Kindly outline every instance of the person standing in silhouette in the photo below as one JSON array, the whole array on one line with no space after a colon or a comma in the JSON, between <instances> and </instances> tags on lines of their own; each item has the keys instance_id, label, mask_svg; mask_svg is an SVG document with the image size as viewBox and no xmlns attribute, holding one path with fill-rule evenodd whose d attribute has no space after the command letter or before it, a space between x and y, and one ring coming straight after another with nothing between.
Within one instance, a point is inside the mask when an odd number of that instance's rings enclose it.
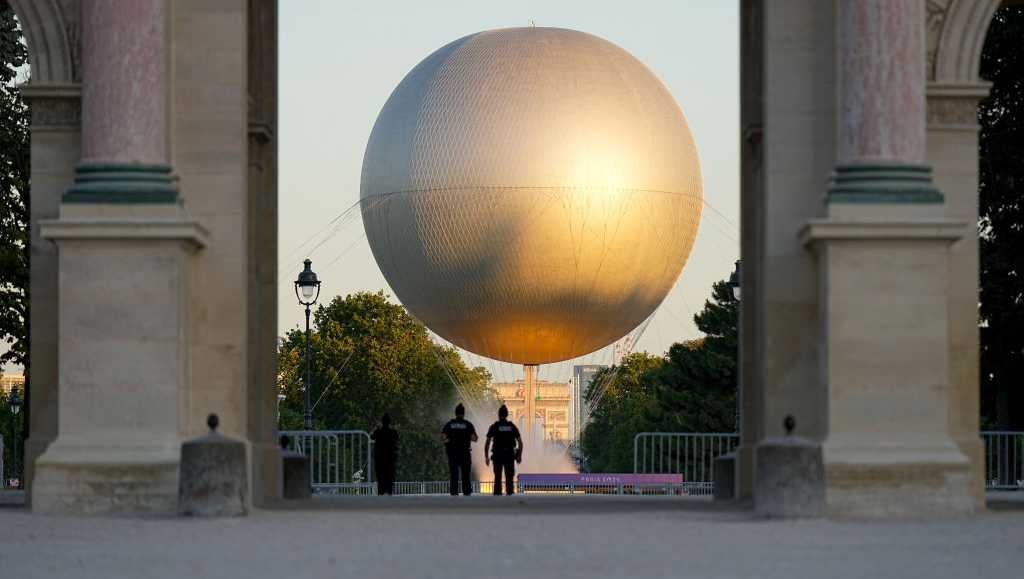
<instances>
[{"instance_id":1,"label":"person standing in silhouette","mask_svg":"<svg viewBox=\"0 0 1024 579\"><path fill-rule=\"evenodd\" d=\"M507 419L509 411L503 404L498 411L499 420L491 425L487 433L484 451L486 463L493 461L494 483L493 494L499 497L502 493L502 473L504 473L506 495L512 495L514 491L515 461L521 461L523 443L518 427ZM493 447L493 453L490 452Z\"/></svg>"},{"instance_id":2,"label":"person standing in silhouette","mask_svg":"<svg viewBox=\"0 0 1024 579\"><path fill-rule=\"evenodd\" d=\"M442 441L445 446L449 465L450 477L450 492L452 496L458 495L460 475L461 475L461 491L466 496L471 495L472 491L470 476L471 468L471 443L477 441L478 437L473 424L464 418L465 412L464 406L460 403L455 408L456 417L445 424L442 430Z\"/></svg>"},{"instance_id":3,"label":"person standing in silhouette","mask_svg":"<svg viewBox=\"0 0 1024 579\"><path fill-rule=\"evenodd\" d=\"M374 458L377 477L378 495L392 495L396 467L398 444L398 432L390 427L390 416L386 412L381 419L381 426L372 433L371 437L374 442Z\"/></svg>"}]
</instances>

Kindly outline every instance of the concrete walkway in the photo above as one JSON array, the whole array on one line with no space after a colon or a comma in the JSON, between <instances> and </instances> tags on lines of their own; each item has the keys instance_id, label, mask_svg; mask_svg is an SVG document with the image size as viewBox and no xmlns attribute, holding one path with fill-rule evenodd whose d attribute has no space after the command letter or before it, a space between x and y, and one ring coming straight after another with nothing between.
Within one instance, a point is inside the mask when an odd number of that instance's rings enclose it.
<instances>
[{"instance_id":1,"label":"concrete walkway","mask_svg":"<svg viewBox=\"0 0 1024 579\"><path fill-rule=\"evenodd\" d=\"M238 519L194 520L167 518L80 518L33 515L21 508L0 508L0 525L6 531L0 552L0 575L4 578L218 577L263 578L335 577L376 578L570 578L747 577L789 579L819 577L862 579L889 577L923 578L1016 577L1024 566L1024 501L998 501L988 513L972 519L924 522L765 521L740 508L722 508L704 500L670 497L535 496L498 498L478 497L356 497L283 505Z\"/></svg>"}]
</instances>

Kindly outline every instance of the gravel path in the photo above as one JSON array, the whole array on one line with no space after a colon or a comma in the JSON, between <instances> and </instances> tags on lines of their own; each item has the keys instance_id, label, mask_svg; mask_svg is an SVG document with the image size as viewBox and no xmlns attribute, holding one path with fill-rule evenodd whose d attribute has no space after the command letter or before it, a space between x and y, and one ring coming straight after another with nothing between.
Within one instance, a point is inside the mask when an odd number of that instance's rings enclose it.
<instances>
[{"instance_id":1,"label":"gravel path","mask_svg":"<svg viewBox=\"0 0 1024 579\"><path fill-rule=\"evenodd\" d=\"M747 510L721 508L706 502L666 497L411 498L355 498L257 511L247 518L211 520L163 518L83 518L34 515L18 508L0 508L0 526L8 532L0 548L0 575L3 579L147 577L288 578L312 577L399 578L515 577L519 578L746 577L791 579L809 577L865 579L887 577L926 578L1017 577L1024 565L1024 503L1011 504L972 519L927 522L773 521L755 519Z\"/></svg>"}]
</instances>

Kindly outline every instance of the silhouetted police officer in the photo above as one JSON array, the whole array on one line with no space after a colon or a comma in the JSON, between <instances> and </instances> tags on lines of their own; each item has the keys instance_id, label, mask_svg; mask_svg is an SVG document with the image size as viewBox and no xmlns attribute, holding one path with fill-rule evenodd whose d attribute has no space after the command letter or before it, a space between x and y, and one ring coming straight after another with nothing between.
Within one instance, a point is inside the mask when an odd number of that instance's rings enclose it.
<instances>
[{"instance_id":1,"label":"silhouetted police officer","mask_svg":"<svg viewBox=\"0 0 1024 579\"><path fill-rule=\"evenodd\" d=\"M493 495L502 495L501 477L504 472L506 495L512 495L514 491L515 461L521 461L523 443L518 428L511 422L507 420L509 410L503 404L498 411L499 420L490 426L487 433L484 452L485 456L485 462L493 461L494 483ZM493 454L488 453L493 447Z\"/></svg>"},{"instance_id":2,"label":"silhouetted police officer","mask_svg":"<svg viewBox=\"0 0 1024 579\"><path fill-rule=\"evenodd\" d=\"M396 467L398 444L398 432L390 427L390 416L386 412L381 419L381 427L375 430L371 436L374 442L374 457L378 483L378 495L392 495Z\"/></svg>"},{"instance_id":3,"label":"silhouetted police officer","mask_svg":"<svg viewBox=\"0 0 1024 579\"><path fill-rule=\"evenodd\" d=\"M455 408L456 418L446 423L442 430L442 439L446 448L450 472L450 492L453 496L458 494L459 488L459 478L461 473L461 488L464 495L469 496L472 492L470 476L471 466L471 443L478 440L474 425L464 418L465 412L464 406L460 403Z\"/></svg>"}]
</instances>

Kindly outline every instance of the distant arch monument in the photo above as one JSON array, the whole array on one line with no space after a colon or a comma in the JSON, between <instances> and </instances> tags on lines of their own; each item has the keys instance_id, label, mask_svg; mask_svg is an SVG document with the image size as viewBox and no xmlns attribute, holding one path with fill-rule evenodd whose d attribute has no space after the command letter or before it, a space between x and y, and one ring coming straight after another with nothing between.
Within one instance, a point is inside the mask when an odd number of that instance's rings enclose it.
<instances>
[{"instance_id":1,"label":"distant arch monument","mask_svg":"<svg viewBox=\"0 0 1024 579\"><path fill-rule=\"evenodd\" d=\"M278 495L279 456L273 443L277 275L276 4L273 0L12 0L31 51L31 80L23 89L32 111L32 318L30 416L26 474L32 510L47 512L174 512L180 442L205 431L206 414L219 413L223 432L247 441L253 504ZM783 433L783 417L793 415L797 433L822 446L828 512L873 516L970 513L983 508L982 449L978 434L977 106L989 88L978 76L981 48L998 0L749 0L741 2L741 242L744 265L743 422L737 491L758 501L754 470L775 468L757 450Z\"/></svg>"}]
</instances>

